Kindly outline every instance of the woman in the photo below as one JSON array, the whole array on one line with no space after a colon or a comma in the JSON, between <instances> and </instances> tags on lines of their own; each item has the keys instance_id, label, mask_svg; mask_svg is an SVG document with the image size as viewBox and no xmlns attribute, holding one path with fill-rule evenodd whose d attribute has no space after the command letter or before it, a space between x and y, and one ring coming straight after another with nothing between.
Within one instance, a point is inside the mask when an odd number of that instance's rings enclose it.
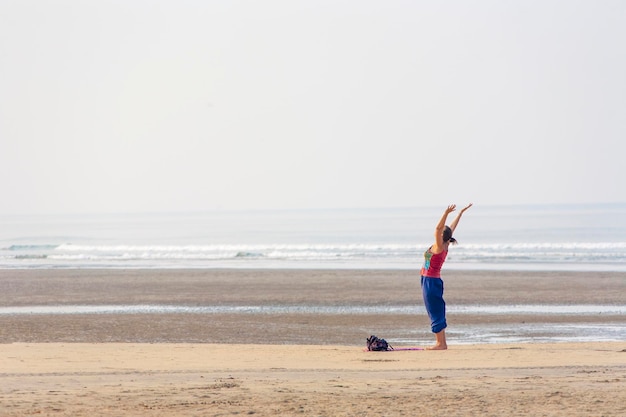
<instances>
[{"instance_id":1,"label":"woman","mask_svg":"<svg viewBox=\"0 0 626 417\"><path fill-rule=\"evenodd\" d=\"M421 271L421 284L424 301L426 309L431 320L431 329L436 338L436 344L428 350L443 350L447 349L445 333L445 329L447 325L445 314L445 302L443 298L444 285L441 276L441 268L446 258L448 252L448 248L450 243L456 244L458 242L452 236L456 228L463 213L473 205L470 204L461 210L453 221L450 226L446 225L447 216L456 209L456 205L452 205L448 206L436 227L435 232L435 242L424 254L425 260L424 265Z\"/></svg>"}]
</instances>

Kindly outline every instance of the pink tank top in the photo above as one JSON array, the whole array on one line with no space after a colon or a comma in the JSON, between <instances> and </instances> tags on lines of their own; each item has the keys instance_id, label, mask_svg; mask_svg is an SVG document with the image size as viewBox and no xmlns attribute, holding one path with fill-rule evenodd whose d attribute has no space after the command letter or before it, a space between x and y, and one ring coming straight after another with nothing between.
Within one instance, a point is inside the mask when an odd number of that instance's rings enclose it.
<instances>
[{"instance_id":1,"label":"pink tank top","mask_svg":"<svg viewBox=\"0 0 626 417\"><path fill-rule=\"evenodd\" d=\"M425 261L423 267L421 271L421 275L427 277L437 278L441 278L441 269L446 258L448 251L444 251L438 254L434 254L430 251L430 247L424 254Z\"/></svg>"}]
</instances>

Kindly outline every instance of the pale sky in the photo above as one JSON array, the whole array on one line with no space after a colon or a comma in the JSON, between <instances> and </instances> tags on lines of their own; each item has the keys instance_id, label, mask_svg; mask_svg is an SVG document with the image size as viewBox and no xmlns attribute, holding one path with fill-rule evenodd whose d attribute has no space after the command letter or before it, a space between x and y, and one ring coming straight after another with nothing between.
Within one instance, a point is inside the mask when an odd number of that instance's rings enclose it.
<instances>
[{"instance_id":1,"label":"pale sky","mask_svg":"<svg viewBox=\"0 0 626 417\"><path fill-rule=\"evenodd\" d=\"M495 1L231 0L112 0L96 1L0 0L0 214L265 209L428 206L446 204L528 204L626 202L626 5L626 1Z\"/></svg>"}]
</instances>

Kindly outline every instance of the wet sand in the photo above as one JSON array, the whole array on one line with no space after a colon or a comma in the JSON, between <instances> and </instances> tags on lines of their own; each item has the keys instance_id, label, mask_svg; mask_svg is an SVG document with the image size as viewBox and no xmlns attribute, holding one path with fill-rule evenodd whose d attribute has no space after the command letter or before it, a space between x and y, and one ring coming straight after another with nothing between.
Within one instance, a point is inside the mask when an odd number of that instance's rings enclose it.
<instances>
[{"instance_id":1,"label":"wet sand","mask_svg":"<svg viewBox=\"0 0 626 417\"><path fill-rule=\"evenodd\" d=\"M275 270L72 270L9 271L0 271L0 306L135 305L232 306L422 306L419 276L413 271ZM372 333L386 338L402 340L431 338L429 322L425 314L311 314L306 312L274 314L234 314L228 312L206 315L175 313L177 314L0 315L0 343L21 342L111 342L234 343L363 345L365 337ZM626 273L514 272L449 271L444 275L447 306L540 304L575 305L583 304L626 305ZM624 315L613 315L463 314L448 313L449 331L457 326L487 324L511 325L539 323L624 323Z\"/></svg>"}]
</instances>

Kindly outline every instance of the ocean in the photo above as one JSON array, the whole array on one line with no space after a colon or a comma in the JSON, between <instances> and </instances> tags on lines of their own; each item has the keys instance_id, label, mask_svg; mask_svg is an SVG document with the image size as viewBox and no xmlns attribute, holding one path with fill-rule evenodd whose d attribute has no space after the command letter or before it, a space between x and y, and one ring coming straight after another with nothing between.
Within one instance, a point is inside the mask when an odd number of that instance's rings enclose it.
<instances>
[{"instance_id":1,"label":"ocean","mask_svg":"<svg viewBox=\"0 0 626 417\"><path fill-rule=\"evenodd\" d=\"M222 211L179 213L53 215L26 215L0 216L0 269L309 269L386 269L419 271L425 250L432 244L434 229L444 207L311 210ZM460 270L626 272L626 204L511 206L481 206L477 204L466 212L455 233L458 244L451 248L444 268ZM515 305L504 303L484 305L474 304L449 306L450 314L457 316L544 316L553 318L543 323L510 323L495 321L450 326L449 337L457 343L509 343L516 342L625 340L626 328L623 320L605 319L626 316L626 303L592 302L588 304ZM418 293L414 305L355 305L347 302L331 307L314 303L265 305L247 304L193 306L173 303L110 305L106 303L47 305L0 305L0 317L27 317L42 315L72 315L195 314L206 317L222 314L259 315L333 315L339 317L371 314L407 317L388 337L398 344L423 344L432 342L427 329L415 327L412 318L426 315Z\"/></svg>"},{"instance_id":2,"label":"ocean","mask_svg":"<svg viewBox=\"0 0 626 417\"><path fill-rule=\"evenodd\" d=\"M434 228L443 211L443 207L300 210L216 211L189 213L159 213L56 215L24 215L0 216L0 269L55 268L259 268L417 269L421 266L423 252L432 244ZM484 206L476 205L466 212L455 234L459 243L450 250L445 267L449 269L506 270L626 271L626 203L619 204Z\"/></svg>"}]
</instances>

